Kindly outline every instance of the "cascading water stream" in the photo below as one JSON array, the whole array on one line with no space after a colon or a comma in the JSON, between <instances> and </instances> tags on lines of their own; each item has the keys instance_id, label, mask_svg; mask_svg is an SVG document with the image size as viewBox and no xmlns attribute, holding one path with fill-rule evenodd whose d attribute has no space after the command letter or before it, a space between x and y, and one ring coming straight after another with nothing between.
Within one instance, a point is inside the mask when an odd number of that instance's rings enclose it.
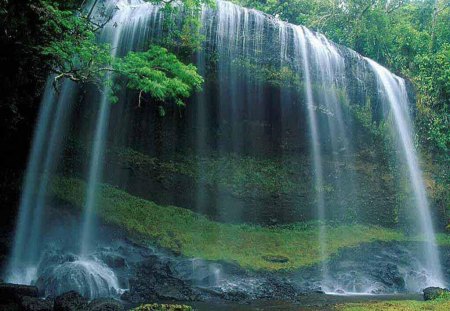
<instances>
[{"instance_id":1,"label":"cascading water stream","mask_svg":"<svg viewBox=\"0 0 450 311\"><path fill-rule=\"evenodd\" d=\"M55 105L55 96L53 86L53 78L49 77L42 100L41 107L33 140L33 144L31 149L27 171L25 178L21 199L13 249L7 273L7 277L9 281L19 283L30 283L34 277L35 266L30 261L27 255L26 242L29 238L29 234L28 230L33 220L31 216L33 212L34 189L40 177L41 173L40 166L45 149L48 129L50 122L51 115Z\"/></svg>"},{"instance_id":2,"label":"cascading water stream","mask_svg":"<svg viewBox=\"0 0 450 311\"><path fill-rule=\"evenodd\" d=\"M96 200L102 173L104 152L106 145L106 140L111 104L109 98L108 86L105 86L102 92L100 102L92 148L88 178L86 200L83 215L83 221L81 229L81 256L87 256L89 252L91 241L93 238L92 234L94 219L95 207L98 202ZM101 41L111 43L111 56L115 57L119 48L119 43L123 29L123 23L129 19L131 11L131 7L123 7L110 23L103 29ZM107 81L113 79L113 75L109 72L105 79Z\"/></svg>"},{"instance_id":3,"label":"cascading water stream","mask_svg":"<svg viewBox=\"0 0 450 311\"><path fill-rule=\"evenodd\" d=\"M198 158L199 180L206 180L209 172L200 158L207 155L212 144L220 157L230 153L245 154L256 149L256 154L265 147L263 140L272 139L271 151L284 152L284 147L272 147L285 139L295 140L300 146L285 153L303 153L310 157L308 171L312 173L307 185L313 184L311 213L314 220L319 220L318 238L320 258L327 259L330 238L326 221L337 214L353 213L345 208L345 203L355 198L359 190L352 172L343 173L347 166L354 167L352 155L357 144L352 145L353 134L349 124L348 110L341 101L350 98L348 84L365 84L358 71L366 72L363 59L304 27L292 25L267 16L255 10L246 9L225 1L218 1L216 9L204 8L201 15L202 33L206 39L195 58L200 72L206 79L213 72L215 76L205 83L207 89L192 98L195 115L189 119L191 128L195 128L193 148ZM95 212L101 202L97 200L101 184L105 178L106 153L112 136L127 136L132 119L118 126L113 122L121 118L119 110L130 104L124 92L120 94L118 108L111 106L106 86L102 92L90 92L83 105L94 107L86 113L95 115L87 133L92 141L86 143L89 156L82 164L87 168L87 186L81 224L78 228L81 236L74 260L61 263L48 270L43 279L50 295L69 289L76 289L91 297L114 294L120 289L115 273L92 255L98 237L95 233ZM65 132L64 119L74 122L71 118L76 88L69 82L64 82L60 94L54 93L50 76L45 92L28 165L10 268L14 276L9 279L19 283L30 283L36 279L35 271L45 247L38 242L45 233L42 229L51 191L50 186L53 175L57 173ZM396 133L400 136L402 155L407 166L419 213L421 228L427 241L425 251L427 258L426 266L434 279L427 285L443 285L443 281L425 189L412 139L412 126L407 111L407 97L404 82L376 63L368 60L378 79L380 92L386 97L394 117ZM100 41L111 44L113 56L121 57L129 51L141 51L163 36L163 15L156 6L136 0L112 0L105 2L113 16L100 35ZM211 203L219 210L227 211L229 203L219 196L211 198L208 187L199 183L195 192L195 210L203 214ZM269 86L257 75L272 66L284 73L290 73L301 82L293 86ZM334 278L325 259L321 264L320 286L327 292L335 292L337 288L352 292L352 287L339 284ZM237 219L247 212L241 203L234 203ZM277 99L268 109L264 103L268 98ZM228 221L226 212L218 217L220 221ZM356 292L368 292L354 286ZM220 281L221 274L218 270L216 282ZM270 123L280 121L279 128ZM108 75L107 80L114 79L113 75ZM348 54L353 60L347 63ZM360 88L370 88L369 84Z\"/></svg>"},{"instance_id":4,"label":"cascading water stream","mask_svg":"<svg viewBox=\"0 0 450 311\"><path fill-rule=\"evenodd\" d=\"M318 125L317 121L316 108L314 100L311 79L309 57L306 37L304 27L298 26L294 28L294 38L295 54L297 59L302 59L302 65L301 69L304 74L306 98L306 102L308 114L309 124L311 135L312 157L314 180L317 203L317 209L318 219L321 223L319 225L319 241L321 256L325 261L326 255L326 229L324 224L325 218L325 201L323 193L324 182L323 181L323 175L322 160L320 146L320 141ZM323 265L323 279L327 279L327 267L325 263Z\"/></svg>"},{"instance_id":5,"label":"cascading water stream","mask_svg":"<svg viewBox=\"0 0 450 311\"><path fill-rule=\"evenodd\" d=\"M379 85L380 92L385 96L391 110L394 121L395 133L399 138L401 154L402 160L407 164L410 185L414 194L414 202L419 215L417 218L421 233L425 239L425 245L423 250L426 255L426 261L425 265L431 278L427 280L429 286L436 286L445 287L445 284L441 269L439 254L436 244L436 239L431 217L423 178L418 159L418 155L413 142L413 129L411 120L408 112L409 104L408 97L404 80L394 75L385 68L370 59L366 59L376 75Z\"/></svg>"},{"instance_id":6,"label":"cascading water stream","mask_svg":"<svg viewBox=\"0 0 450 311\"><path fill-rule=\"evenodd\" d=\"M30 283L33 278L40 258L41 238L44 213L47 203L47 198L52 176L56 168L55 163L60 155L62 142L66 128L65 123L71 110L71 98L75 89L74 83L65 80L57 98L55 94L52 75L48 80L38 121L38 125L34 140L30 159L25 180L25 188L22 194L19 218L8 277L12 282L23 283Z\"/></svg>"}]
</instances>

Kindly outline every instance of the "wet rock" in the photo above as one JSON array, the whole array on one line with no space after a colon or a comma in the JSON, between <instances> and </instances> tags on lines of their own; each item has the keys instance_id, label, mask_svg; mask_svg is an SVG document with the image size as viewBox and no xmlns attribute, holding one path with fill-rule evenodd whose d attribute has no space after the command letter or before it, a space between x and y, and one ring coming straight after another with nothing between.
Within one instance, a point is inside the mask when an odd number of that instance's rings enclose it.
<instances>
[{"instance_id":1,"label":"wet rock","mask_svg":"<svg viewBox=\"0 0 450 311\"><path fill-rule=\"evenodd\" d=\"M120 311L124 310L124 308L122 304L118 301L114 299L108 298L99 298L101 299L96 299L91 302L88 307L90 311Z\"/></svg>"},{"instance_id":2,"label":"wet rock","mask_svg":"<svg viewBox=\"0 0 450 311\"><path fill-rule=\"evenodd\" d=\"M246 293L242 291L234 290L230 291L227 291L223 293L222 292L221 298L226 300L231 301L242 302L247 300L250 299L250 296Z\"/></svg>"},{"instance_id":3,"label":"wet rock","mask_svg":"<svg viewBox=\"0 0 450 311\"><path fill-rule=\"evenodd\" d=\"M399 271L398 266L394 264L390 263L381 264L378 269L374 269L371 274L374 276L384 284L390 288L393 288L401 291L405 290L405 282Z\"/></svg>"},{"instance_id":4,"label":"wet rock","mask_svg":"<svg viewBox=\"0 0 450 311\"><path fill-rule=\"evenodd\" d=\"M0 310L5 311L21 311L20 305L16 303L10 303L2 304L0 301Z\"/></svg>"},{"instance_id":5,"label":"wet rock","mask_svg":"<svg viewBox=\"0 0 450 311\"><path fill-rule=\"evenodd\" d=\"M57 297L56 298L54 304L54 311L84 311L88 309L88 300L75 291L72 291L65 293Z\"/></svg>"},{"instance_id":6,"label":"wet rock","mask_svg":"<svg viewBox=\"0 0 450 311\"><path fill-rule=\"evenodd\" d=\"M103 253L101 256L102 261L111 268L121 268L126 267L126 262L125 258L121 256L110 252L105 252L107 253Z\"/></svg>"},{"instance_id":7,"label":"wet rock","mask_svg":"<svg viewBox=\"0 0 450 311\"><path fill-rule=\"evenodd\" d=\"M141 263L137 270L136 277L129 279L130 291L126 294L122 295L122 298L128 300L128 301L139 302L149 301L157 299L163 299L179 301L187 301L191 300L197 296L194 289L186 282L174 276L174 272L169 261L160 258L156 256L150 256L145 262Z\"/></svg>"},{"instance_id":8,"label":"wet rock","mask_svg":"<svg viewBox=\"0 0 450 311\"><path fill-rule=\"evenodd\" d=\"M0 285L0 299L1 303L20 302L20 298L24 296L33 297L38 297L38 288L34 286L20 285L14 284L4 283Z\"/></svg>"},{"instance_id":9,"label":"wet rock","mask_svg":"<svg viewBox=\"0 0 450 311\"><path fill-rule=\"evenodd\" d=\"M36 298L37 297L33 297L23 296L25 297L21 297L20 303L21 309L23 311L49 311L53 310L53 306L54 302L52 300Z\"/></svg>"},{"instance_id":10,"label":"wet rock","mask_svg":"<svg viewBox=\"0 0 450 311\"><path fill-rule=\"evenodd\" d=\"M425 301L439 299L437 298L442 298L446 296L450 296L450 290L437 287L429 287L423 290L424 298Z\"/></svg>"},{"instance_id":11,"label":"wet rock","mask_svg":"<svg viewBox=\"0 0 450 311\"><path fill-rule=\"evenodd\" d=\"M134 290L131 292L128 290L124 292L120 297L121 300L124 301L135 304L144 302L140 294Z\"/></svg>"}]
</instances>

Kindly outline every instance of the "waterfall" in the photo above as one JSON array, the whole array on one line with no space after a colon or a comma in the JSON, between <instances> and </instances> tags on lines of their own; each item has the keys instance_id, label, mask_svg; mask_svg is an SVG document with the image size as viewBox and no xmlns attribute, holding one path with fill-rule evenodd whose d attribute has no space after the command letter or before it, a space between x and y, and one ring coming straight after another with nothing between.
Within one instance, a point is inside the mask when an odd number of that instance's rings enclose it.
<instances>
[{"instance_id":1,"label":"waterfall","mask_svg":"<svg viewBox=\"0 0 450 311\"><path fill-rule=\"evenodd\" d=\"M24 183L13 249L7 273L7 280L14 283L31 284L39 277L36 273L43 254L47 246L43 241L43 228L48 212L50 185L58 167L66 137L66 132L75 100L76 85L66 79L57 93L54 89L54 78L51 74L48 80L42 101ZM61 278L71 278L73 287L56 285L61 288L52 294L57 294L72 289L79 290L83 286L83 293L92 298L108 295L119 290L117 279L109 268L92 260L89 256L94 239L95 209L97 204L98 186L101 181L104 164L104 158L111 105L109 98L109 88L106 83L103 90L88 99L92 105L98 105L94 127L87 177L87 189L83 214L79 233L82 241L73 241L79 248L80 259L72 263L64 263L54 268L54 282ZM111 1L106 3L106 12L118 11L101 32L100 41L111 45L111 56L123 54L142 45L143 39L150 37L147 32L141 33L143 25L148 32L147 23L151 20L158 21L158 6L143 5L138 1ZM76 275L72 272L80 267L84 270ZM160 25L154 24L152 29L154 33ZM114 79L112 75L108 73L106 80ZM82 285L85 280L90 280L88 284Z\"/></svg>"},{"instance_id":2,"label":"waterfall","mask_svg":"<svg viewBox=\"0 0 450 311\"><path fill-rule=\"evenodd\" d=\"M81 253L84 257L88 254L91 243L94 217L95 205L98 203L96 199L98 188L98 184L100 181L103 168L103 155L106 144L106 138L111 104L109 98L108 86L105 85L102 91L93 142L91 150L92 151L88 176L87 191L84 211L83 222L81 230ZM132 10L129 6L125 6L115 15L113 20L102 31L101 41L111 43L111 54L114 58L117 54L119 49L119 45L125 21L126 23L130 17ZM113 79L112 74L108 72L106 80Z\"/></svg>"},{"instance_id":3,"label":"waterfall","mask_svg":"<svg viewBox=\"0 0 450 311\"><path fill-rule=\"evenodd\" d=\"M57 97L54 90L54 77L50 75L43 97L29 161L20 203L19 214L9 271L7 277L11 282L22 283L29 283L33 280L42 245L41 236L44 223L44 212L48 203L47 198L51 177L56 168L55 163L61 154L61 146L66 128L65 124L71 109L71 98L75 89L74 84L68 80L64 82L60 92Z\"/></svg>"},{"instance_id":4,"label":"waterfall","mask_svg":"<svg viewBox=\"0 0 450 311\"><path fill-rule=\"evenodd\" d=\"M380 92L385 96L391 110L394 121L395 133L399 138L399 144L398 149L401 150L401 158L407 164L410 185L414 195L414 203L420 216L416 218L421 231L417 232L424 235L425 241L423 251L426 256L426 268L432 277L427 281L429 286L436 286L445 287L445 283L443 278L438 250L436 245L436 241L427 198L425 186L416 151L413 140L414 136L412 122L409 115L409 104L408 97L404 80L396 76L383 67L372 60L367 59L371 67L376 74L379 85Z\"/></svg>"},{"instance_id":5,"label":"waterfall","mask_svg":"<svg viewBox=\"0 0 450 311\"><path fill-rule=\"evenodd\" d=\"M321 281L316 285L326 292L353 291L350 287L335 280L330 270L329 245L332 240L327 229L329 221L358 222L362 208L348 207L349 203L369 207L374 201L362 195L358 184L362 177L354 170L358 148L354 123L349 106L360 108L364 102L386 102L394 120L393 134L399 138L400 159L406 164L418 214L417 219L424 237L425 268L432 277L426 285L444 285L430 212L418 159L413 142L412 121L409 116L405 82L371 60L366 60L352 51L333 43L323 36L304 27L289 24L255 10L243 8L229 2L219 0L215 8L204 7L201 14L202 34L205 39L193 60L206 80L204 90L192 96L185 111L176 111L181 117L166 116L164 120L155 116L155 109L151 104L138 110L133 102L137 94L123 90L118 95L117 105L111 105L107 84L115 79L113 74L108 75L101 91L88 86L83 86L85 97L78 96L79 87L68 81L64 81L59 92L54 92L52 75L48 80L42 102L24 183L14 244L8 273L8 281L29 284L39 279L49 294L55 295L64 290L73 289L81 291L92 298L117 293L121 285L113 272L94 256L99 237L96 231L96 210L102 203L98 198L101 183L108 183L118 187L128 188L133 173L119 165L108 162L108 152L114 147L134 149L163 157L170 151L176 153L184 147L196 156L199 181L193 191L193 206L188 207L199 213L217 212L215 221L238 222L250 219L256 223L275 214L287 222L313 220L318 223L317 241L321 259ZM299 182L307 183L309 191L298 201L286 199L279 211L267 211L263 204L246 205L233 194L224 196L220 183L212 190L203 182L210 172L202 157L210 154L219 158L229 155L276 156L282 169L291 157L305 155L306 161L300 164L308 173ZM81 240L73 236L67 238L74 246L72 259L46 269L38 269L47 246L45 226L52 215L48 215L59 203L52 202L51 184L53 176L64 174L63 150L70 135L83 142L87 149L79 161L75 177L84 179L87 183L80 223L76 225ZM151 43L161 43L164 36L164 15L157 6L137 0L105 0L107 10L112 18L99 35L99 41L110 44L112 57L121 57L130 51L144 51ZM154 147L157 139L164 140L161 147ZM172 196L182 195L175 186ZM246 194L252 201L259 193ZM228 177L220 169L218 179ZM160 120L161 128L156 129L155 120ZM167 185L155 185L167 192Z\"/></svg>"},{"instance_id":6,"label":"waterfall","mask_svg":"<svg viewBox=\"0 0 450 311\"><path fill-rule=\"evenodd\" d=\"M321 156L319 131L318 126L315 103L313 96L308 50L306 36L306 30L302 27L299 26L294 28L294 41L296 56L297 59L303 59L301 69L304 74L306 97L306 102L308 113L309 124L311 135L312 157L314 181L315 190L317 194L317 208L318 220L322 222L319 226L319 241L321 257L325 259L326 257L326 230L323 223L325 220L325 205L323 191L324 184L323 179L322 157ZM327 272L326 264L323 264L323 277L325 280ZM317 50L313 49L311 50L314 52Z\"/></svg>"}]
</instances>

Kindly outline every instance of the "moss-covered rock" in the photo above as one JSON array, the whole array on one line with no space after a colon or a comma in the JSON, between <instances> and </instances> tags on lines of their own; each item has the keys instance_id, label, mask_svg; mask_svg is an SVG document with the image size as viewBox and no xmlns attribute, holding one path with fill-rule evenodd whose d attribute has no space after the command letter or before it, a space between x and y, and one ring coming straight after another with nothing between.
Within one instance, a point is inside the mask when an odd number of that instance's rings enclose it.
<instances>
[{"instance_id":1,"label":"moss-covered rock","mask_svg":"<svg viewBox=\"0 0 450 311\"><path fill-rule=\"evenodd\" d=\"M185 305L162 304L155 304L157 303L153 304L150 304L142 305L138 307L131 310L132 311L193 311L192 307Z\"/></svg>"},{"instance_id":2,"label":"moss-covered rock","mask_svg":"<svg viewBox=\"0 0 450 311\"><path fill-rule=\"evenodd\" d=\"M450 301L435 301L431 302L415 301L386 301L384 302L377 302L357 303L353 303L341 305L337 305L334 309L338 311L419 311L423 310L436 311L445 311L450 310Z\"/></svg>"},{"instance_id":3,"label":"moss-covered rock","mask_svg":"<svg viewBox=\"0 0 450 311\"><path fill-rule=\"evenodd\" d=\"M450 291L447 289L445 289L437 287L428 287L423 290L424 298L425 301L434 300L449 300L450 302Z\"/></svg>"},{"instance_id":4,"label":"moss-covered rock","mask_svg":"<svg viewBox=\"0 0 450 311\"><path fill-rule=\"evenodd\" d=\"M212 221L206 217L195 213L189 210L172 206L161 206L149 201L138 198L116 188L106 185L101 185L99 193L99 208L98 213L105 222L118 226L125 229L138 240L145 244L153 243L181 254L188 257L202 258L208 260L219 260L236 263L245 268L257 270L290 270L313 265L336 253L342 248L355 246L372 241L401 241L406 238L400 233L393 230L375 226L351 225L325 226L326 232L327 254L323 257L318 243L319 231L319 225L312 223L301 223L282 226L264 227L244 224L240 225L226 224ZM56 197L81 208L84 202L85 183L81 180L70 178L58 178L54 180L52 189ZM283 260L267 260L267 258L283 258Z\"/></svg>"}]
</instances>

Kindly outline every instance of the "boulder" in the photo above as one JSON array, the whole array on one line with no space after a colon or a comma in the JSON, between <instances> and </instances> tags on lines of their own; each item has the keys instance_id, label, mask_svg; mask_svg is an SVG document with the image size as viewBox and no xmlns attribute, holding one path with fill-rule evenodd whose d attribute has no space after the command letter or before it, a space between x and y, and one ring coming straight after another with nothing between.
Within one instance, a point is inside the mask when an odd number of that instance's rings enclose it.
<instances>
[{"instance_id":1,"label":"boulder","mask_svg":"<svg viewBox=\"0 0 450 311\"><path fill-rule=\"evenodd\" d=\"M40 298L24 296L25 297L21 297L20 303L21 309L23 311L49 311L53 310L53 301L48 299L40 299Z\"/></svg>"},{"instance_id":2,"label":"boulder","mask_svg":"<svg viewBox=\"0 0 450 311\"><path fill-rule=\"evenodd\" d=\"M109 266L111 268L123 268L127 266L125 258L121 256L111 252L105 252L101 254L101 258L105 264Z\"/></svg>"},{"instance_id":3,"label":"boulder","mask_svg":"<svg viewBox=\"0 0 450 311\"><path fill-rule=\"evenodd\" d=\"M19 304L15 303L8 303L4 304L0 302L0 310L5 311L22 311Z\"/></svg>"},{"instance_id":4,"label":"boulder","mask_svg":"<svg viewBox=\"0 0 450 311\"><path fill-rule=\"evenodd\" d=\"M78 293L74 291L70 291L70 292L65 293L57 297L56 298L54 304L54 311L83 311L88 310L88 299L85 298Z\"/></svg>"},{"instance_id":5,"label":"boulder","mask_svg":"<svg viewBox=\"0 0 450 311\"><path fill-rule=\"evenodd\" d=\"M123 305L117 300L110 298L100 298L94 300L90 303L89 304L89 311L123 311L124 309Z\"/></svg>"},{"instance_id":6,"label":"boulder","mask_svg":"<svg viewBox=\"0 0 450 311\"><path fill-rule=\"evenodd\" d=\"M136 276L129 280L130 288L129 292L123 295L122 294L122 299L135 302L143 302L158 299L177 301L187 301L196 299L196 294L195 292L189 283L175 276L170 262L157 256L150 256L138 266Z\"/></svg>"},{"instance_id":7,"label":"boulder","mask_svg":"<svg viewBox=\"0 0 450 311\"><path fill-rule=\"evenodd\" d=\"M429 287L423 290L424 298L425 301L438 299L439 298L450 297L450 290L437 287Z\"/></svg>"},{"instance_id":8,"label":"boulder","mask_svg":"<svg viewBox=\"0 0 450 311\"><path fill-rule=\"evenodd\" d=\"M0 286L0 304L12 302L20 302L20 298L24 296L33 297L38 297L38 288L34 286L22 285L12 284L6 283L2 283Z\"/></svg>"}]
</instances>

